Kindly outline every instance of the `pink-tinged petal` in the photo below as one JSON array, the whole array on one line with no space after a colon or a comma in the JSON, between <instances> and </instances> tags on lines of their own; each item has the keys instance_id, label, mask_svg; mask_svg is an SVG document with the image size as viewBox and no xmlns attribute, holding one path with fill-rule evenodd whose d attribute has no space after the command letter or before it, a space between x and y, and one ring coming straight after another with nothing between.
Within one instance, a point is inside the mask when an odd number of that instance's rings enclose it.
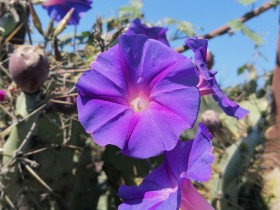
<instances>
[{"instance_id":1,"label":"pink-tinged petal","mask_svg":"<svg viewBox=\"0 0 280 210\"><path fill-rule=\"evenodd\" d=\"M214 93L213 89L209 86L208 80L207 82L202 75L201 73L199 76L199 82L197 86L198 90L199 89L201 97L202 96L210 94L213 94Z\"/></svg>"},{"instance_id":2,"label":"pink-tinged petal","mask_svg":"<svg viewBox=\"0 0 280 210\"><path fill-rule=\"evenodd\" d=\"M133 111L126 106L113 102L96 99L92 99L88 100L85 96L77 96L77 104L79 112L79 119L81 123L88 133L92 133L93 138L98 145L104 146L108 144L112 144L117 146L122 149L126 143L127 136L129 135L130 123L133 118Z\"/></svg>"},{"instance_id":3,"label":"pink-tinged petal","mask_svg":"<svg viewBox=\"0 0 280 210\"><path fill-rule=\"evenodd\" d=\"M166 33L168 29L167 28L157 27L149 27L144 24L142 24L139 18L137 18L131 22L129 28L125 33L125 35L130 35L141 34L145 35L150 39L154 39L159 41L163 43L168 46L169 46L169 44L167 40Z\"/></svg>"},{"instance_id":4,"label":"pink-tinged petal","mask_svg":"<svg viewBox=\"0 0 280 210\"><path fill-rule=\"evenodd\" d=\"M168 151L174 148L177 144L178 138L181 133L185 128L185 124L181 123L185 121L177 115L172 112L168 109L159 104L151 101L147 109L147 110L138 113L138 120L135 124L135 126L130 136L126 147L122 150L123 154L139 158L147 158L153 156L158 155L164 151Z\"/></svg>"},{"instance_id":5,"label":"pink-tinged petal","mask_svg":"<svg viewBox=\"0 0 280 210\"><path fill-rule=\"evenodd\" d=\"M187 169L186 174L186 176L190 179L201 182L204 182L209 180L212 172L211 166L215 159L215 158L212 152L213 152L212 144L211 142L212 136L209 132L206 126L205 127L202 123L198 123L198 130L194 140L193 141L192 147L189 156Z\"/></svg>"},{"instance_id":6,"label":"pink-tinged petal","mask_svg":"<svg viewBox=\"0 0 280 210\"><path fill-rule=\"evenodd\" d=\"M184 179L180 181L179 187L181 195L181 203L180 208L183 210L214 210L214 208L199 194L189 179Z\"/></svg>"},{"instance_id":7,"label":"pink-tinged petal","mask_svg":"<svg viewBox=\"0 0 280 210\"><path fill-rule=\"evenodd\" d=\"M180 203L180 199L179 199L177 190L174 192L170 193L168 197L162 202L158 205L156 209L160 210L164 210L179 209Z\"/></svg>"}]
</instances>

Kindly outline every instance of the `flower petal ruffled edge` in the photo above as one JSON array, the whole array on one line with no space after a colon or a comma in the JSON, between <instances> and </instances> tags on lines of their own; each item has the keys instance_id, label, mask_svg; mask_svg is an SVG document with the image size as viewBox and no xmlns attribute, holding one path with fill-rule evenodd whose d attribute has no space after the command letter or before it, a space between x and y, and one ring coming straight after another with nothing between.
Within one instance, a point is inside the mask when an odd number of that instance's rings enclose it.
<instances>
[{"instance_id":1,"label":"flower petal ruffled edge","mask_svg":"<svg viewBox=\"0 0 280 210\"><path fill-rule=\"evenodd\" d=\"M208 69L206 62L207 49L208 41L205 39L199 39L196 37L192 39L188 39L185 41L187 45L195 54L195 60L200 73L201 74L208 85L208 87L212 89L212 93L214 100L218 102L218 104L223 111L228 115L236 118L239 120L245 117L249 112L249 111L239 106L238 104L231 100L225 95L224 95L219 87L215 78L215 73L214 73Z\"/></svg>"}]
</instances>

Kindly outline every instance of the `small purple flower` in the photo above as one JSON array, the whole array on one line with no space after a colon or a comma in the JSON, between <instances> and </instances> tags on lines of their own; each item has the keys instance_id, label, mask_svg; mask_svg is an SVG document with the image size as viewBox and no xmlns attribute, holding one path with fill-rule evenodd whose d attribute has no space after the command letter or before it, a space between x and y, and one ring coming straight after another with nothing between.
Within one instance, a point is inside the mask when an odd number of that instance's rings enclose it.
<instances>
[{"instance_id":1,"label":"small purple flower","mask_svg":"<svg viewBox=\"0 0 280 210\"><path fill-rule=\"evenodd\" d=\"M125 35L129 35L142 34L147 36L148 38L157 40L163 43L168 46L169 46L169 42L167 41L166 32L168 30L167 28L159 27L149 27L144 24L142 24L139 18L137 18L131 22L129 27L127 31L126 30Z\"/></svg>"},{"instance_id":2,"label":"small purple flower","mask_svg":"<svg viewBox=\"0 0 280 210\"><path fill-rule=\"evenodd\" d=\"M208 69L206 62L207 49L208 41L205 39L192 38L194 39L187 39L186 42L190 49L192 49L195 54L194 57L196 65L199 71L199 83L197 87L199 88L201 95L212 94L214 100L218 102L218 104L221 108L227 115L232 116L238 119L238 120L244 118L249 112L249 111L239 106L238 104L231 100L225 95L224 95L219 87L215 78L215 72Z\"/></svg>"},{"instance_id":3,"label":"small purple flower","mask_svg":"<svg viewBox=\"0 0 280 210\"><path fill-rule=\"evenodd\" d=\"M142 183L138 186L121 186L119 189L119 195L125 202L119 206L118 210L127 210L131 209L136 210L148 209L151 210L158 209L167 210L172 209L193 210L214 210L208 203L197 191L190 180L202 182L209 181L211 174L211 165L215 159L212 153L212 147L211 140L212 136L204 125L200 123L198 126L198 130L194 140L183 142L179 140L177 145L173 150L165 152L165 160L160 166L145 177Z\"/></svg>"},{"instance_id":4,"label":"small purple flower","mask_svg":"<svg viewBox=\"0 0 280 210\"><path fill-rule=\"evenodd\" d=\"M150 39L143 35L123 35L119 37L119 43L107 51L100 54L91 66L91 69L83 74L76 85L78 92L77 103L79 120L87 132L91 134L96 143L102 146L110 144L115 145L122 149L123 154L140 158L146 158L157 155L166 150L168 151L172 149L176 146L179 136L185 129L192 128L197 116L200 104L200 98L199 91L196 86L198 82L198 78L195 67L190 60L158 41Z\"/></svg>"},{"instance_id":5,"label":"small purple flower","mask_svg":"<svg viewBox=\"0 0 280 210\"><path fill-rule=\"evenodd\" d=\"M71 8L74 8L74 12L68 23L68 25L75 25L79 24L79 21L82 15L86 12L91 8L92 1L90 0L47 0L43 3L43 7L47 10L50 17L57 21L59 21L68 13Z\"/></svg>"},{"instance_id":6,"label":"small purple flower","mask_svg":"<svg viewBox=\"0 0 280 210\"><path fill-rule=\"evenodd\" d=\"M5 99L6 95L7 95L5 91L0 89L0 101L3 101Z\"/></svg>"}]
</instances>

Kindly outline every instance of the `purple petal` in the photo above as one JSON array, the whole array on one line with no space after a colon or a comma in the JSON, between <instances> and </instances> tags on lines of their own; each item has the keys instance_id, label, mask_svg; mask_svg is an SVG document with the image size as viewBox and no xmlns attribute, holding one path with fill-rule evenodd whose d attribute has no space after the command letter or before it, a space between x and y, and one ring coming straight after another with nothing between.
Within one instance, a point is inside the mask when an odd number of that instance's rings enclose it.
<instances>
[{"instance_id":1,"label":"purple petal","mask_svg":"<svg viewBox=\"0 0 280 210\"><path fill-rule=\"evenodd\" d=\"M200 97L198 89L196 87L198 80L194 67L190 61L186 59L182 61L174 64L168 69L163 72L154 79L150 84L152 88L150 99L151 100L161 105L164 109L168 110L174 114L178 116L178 121L181 121L182 129L180 132L181 133L186 129L191 128L196 120L198 113L200 105Z\"/></svg>"},{"instance_id":2,"label":"purple petal","mask_svg":"<svg viewBox=\"0 0 280 210\"><path fill-rule=\"evenodd\" d=\"M174 192L170 193L168 197L160 204L158 205L157 209L166 210L175 209L179 209L180 203L181 202L179 196L178 197L178 192L177 190Z\"/></svg>"},{"instance_id":3,"label":"purple petal","mask_svg":"<svg viewBox=\"0 0 280 210\"><path fill-rule=\"evenodd\" d=\"M211 140L212 136L207 129L203 124L199 123L197 133L194 140L189 141L185 142L179 141L175 148L171 151L165 152L165 160L163 164L167 169L168 167L169 174L173 174L177 177L185 177L194 180L202 182L208 181L211 175L211 165L214 160L214 156L212 153L212 147Z\"/></svg>"},{"instance_id":4,"label":"purple petal","mask_svg":"<svg viewBox=\"0 0 280 210\"><path fill-rule=\"evenodd\" d=\"M109 80L111 81L111 83L115 85L117 89L119 89L121 94L125 94L125 93L128 88L126 82L128 79L124 73L121 61L121 57L120 52L119 45L115 45L115 46L111 48L107 51L100 54L97 58L94 63L91 64L91 69L103 75ZM107 85L103 86L102 84L101 86L102 88L107 87ZM110 88L115 88L112 86L110 86Z\"/></svg>"},{"instance_id":5,"label":"purple petal","mask_svg":"<svg viewBox=\"0 0 280 210\"><path fill-rule=\"evenodd\" d=\"M177 209L175 208L169 208L170 206L175 207L177 207L177 203L173 203L170 205L166 204L167 198L169 201L169 194L166 193L166 191L149 191L151 192L147 192L142 196L144 197L128 200L127 201L124 197L123 199L125 202L118 207L118 210L141 210L145 209L150 210L163 209ZM175 193L171 193L171 200L173 200L175 196L175 199L177 194L175 191ZM161 205L169 207L167 208L160 208L163 206Z\"/></svg>"},{"instance_id":6,"label":"purple petal","mask_svg":"<svg viewBox=\"0 0 280 210\"><path fill-rule=\"evenodd\" d=\"M149 39L145 36L141 35L127 36L124 35L119 37L120 52L123 56L123 59L126 66L126 71L130 72L126 74L130 76L130 77L133 82L134 83L141 87L145 87L153 79L159 74L165 71L170 67L178 62L182 61L186 61L185 57L179 53L175 52L174 50L155 40Z\"/></svg>"},{"instance_id":7,"label":"purple petal","mask_svg":"<svg viewBox=\"0 0 280 210\"><path fill-rule=\"evenodd\" d=\"M126 144L126 140L129 134L130 126L129 122L131 122L133 118L133 113L131 109L128 109L128 107L117 103L96 99L89 99L83 96L77 96L77 104L79 112L79 119L81 123L88 133L92 133L93 138L98 145L104 146L108 144L112 144L117 146L122 149Z\"/></svg>"},{"instance_id":8,"label":"purple petal","mask_svg":"<svg viewBox=\"0 0 280 210\"><path fill-rule=\"evenodd\" d=\"M150 86L152 90L152 94L155 95L161 92L170 91L168 90L173 89L173 86L178 87L178 83L181 87L186 86L190 86L194 87L198 85L199 79L195 68L190 59L182 58L184 59L178 60L178 61L156 75L150 83Z\"/></svg>"},{"instance_id":9,"label":"purple petal","mask_svg":"<svg viewBox=\"0 0 280 210\"><path fill-rule=\"evenodd\" d=\"M208 44L207 40L203 39L193 38L195 39L188 39L186 40L186 44L193 50L195 54L194 59L195 57L195 62L199 71L206 83L203 83L208 86L205 89L205 93L209 93L212 92L212 95L214 99L218 102L218 104L223 110L227 115L232 116L238 119L238 120L241 119L246 116L249 112L249 111L241 107L236 103L231 100L225 95L224 95L219 87L215 78L215 74L210 71L209 70L207 66L206 60L207 48L207 44ZM212 89L212 91L209 91L208 87ZM200 92L203 93L203 91ZM199 87L202 88L204 87Z\"/></svg>"},{"instance_id":10,"label":"purple petal","mask_svg":"<svg viewBox=\"0 0 280 210\"><path fill-rule=\"evenodd\" d=\"M181 203L180 208L183 210L214 210L214 208L199 194L193 185L190 180L186 179L182 179L180 182L179 186L181 199Z\"/></svg>"},{"instance_id":11,"label":"purple petal","mask_svg":"<svg viewBox=\"0 0 280 210\"><path fill-rule=\"evenodd\" d=\"M85 96L85 97L89 98L101 99L111 101L118 103L123 104L128 106L128 102L122 97L126 95L126 91L124 88L120 87L109 78L105 75L94 70L89 70L84 73L79 79L76 85L79 95Z\"/></svg>"},{"instance_id":12,"label":"purple petal","mask_svg":"<svg viewBox=\"0 0 280 210\"><path fill-rule=\"evenodd\" d=\"M79 21L82 15L90 9L91 9L91 5L92 1L90 0L63 0L65 1L59 0L48 0L44 2L43 7L43 8L47 10L50 17L57 21L59 21L68 13L71 8L75 9L68 23L68 25L75 25L79 24Z\"/></svg>"},{"instance_id":13,"label":"purple petal","mask_svg":"<svg viewBox=\"0 0 280 210\"><path fill-rule=\"evenodd\" d=\"M166 168L164 167L160 167L156 169L146 177L139 187L135 186L121 186L118 193L120 197L124 200L124 203L117 208L122 210L129 209L177 209L180 203L178 200L177 186L177 182L174 178L174 183L170 183L170 178ZM175 188L169 188L174 184Z\"/></svg>"},{"instance_id":14,"label":"purple petal","mask_svg":"<svg viewBox=\"0 0 280 210\"><path fill-rule=\"evenodd\" d=\"M164 189L175 189L177 187L178 183L179 176L174 174L170 173L171 172L168 167L164 164L161 164L158 168L154 169L150 174L145 177L142 183L138 186L124 186L124 185L119 188L119 196L125 200L131 200L136 199L143 198L145 193L151 191L155 192L159 192L158 196L160 195L160 191Z\"/></svg>"},{"instance_id":15,"label":"purple petal","mask_svg":"<svg viewBox=\"0 0 280 210\"><path fill-rule=\"evenodd\" d=\"M130 156L141 158L145 158L153 156L158 155L163 151L167 150L168 151L174 148L177 143L179 136L184 129L185 124L182 124L183 119L182 119L168 109L161 105L154 102L150 102L148 109L138 114L138 119L128 141L126 146L123 151L123 154Z\"/></svg>"},{"instance_id":16,"label":"purple petal","mask_svg":"<svg viewBox=\"0 0 280 210\"><path fill-rule=\"evenodd\" d=\"M194 87L177 87L173 86L168 90L157 95L151 97L151 100L162 106L161 107L165 110L173 114L176 118L175 117L176 122L172 122L179 126L175 129L177 129L177 137L186 129L192 128L196 120L198 114L200 103L200 97L198 89Z\"/></svg>"},{"instance_id":17,"label":"purple petal","mask_svg":"<svg viewBox=\"0 0 280 210\"><path fill-rule=\"evenodd\" d=\"M166 35L167 28L157 27L149 27L141 23L140 19L138 18L135 19L135 20L131 22L129 28L125 33L125 35L129 35L142 34L147 36L148 38L157 40L168 46L169 46L169 44L167 40Z\"/></svg>"},{"instance_id":18,"label":"purple petal","mask_svg":"<svg viewBox=\"0 0 280 210\"><path fill-rule=\"evenodd\" d=\"M158 192L158 194L153 194L154 196L158 196L159 198L164 197L159 193L163 193L168 191L168 190L165 189L175 189L176 191L176 188L178 184L178 180L180 177L180 172L179 174L177 170L174 174L173 172L168 165L166 159L159 167L155 169L149 174L145 177L142 183L138 186L122 186L119 188L119 192L118 192L121 198L126 202L135 200L135 203L140 202L143 200L145 193L150 192ZM172 160L170 161L174 160L173 164L177 164L178 160L177 158L181 156L181 154L179 153L175 153ZM179 147L183 146L183 144L179 144ZM169 192L173 191L175 190L170 190L169 191ZM176 149L178 146L177 144ZM163 190L162 192L160 191Z\"/></svg>"},{"instance_id":19,"label":"purple petal","mask_svg":"<svg viewBox=\"0 0 280 210\"><path fill-rule=\"evenodd\" d=\"M228 97L224 95L218 86L218 85L215 79L214 82L215 85L212 88L215 93L215 95L212 95L215 101L217 101L220 107L228 116L232 116L238 119L239 120L243 118L250 113L249 112L249 111L241 107L236 103L228 98Z\"/></svg>"},{"instance_id":20,"label":"purple petal","mask_svg":"<svg viewBox=\"0 0 280 210\"><path fill-rule=\"evenodd\" d=\"M194 52L196 52L198 50L200 51L204 59L205 60L206 60L207 52L208 41L205 39L200 39L196 37L192 39L186 39L186 41L185 41L188 47Z\"/></svg>"},{"instance_id":21,"label":"purple petal","mask_svg":"<svg viewBox=\"0 0 280 210\"><path fill-rule=\"evenodd\" d=\"M79 118L86 131L92 134L95 141L101 145L114 144L122 149L124 154L140 158L145 158L157 155L164 151L168 151L174 148L177 143L179 135L186 129L192 127L196 119L200 103L200 96L197 88L198 78L196 71L190 60L161 43L155 40L148 40L146 36L140 35L133 35L129 36L120 36L118 45L99 55L96 60L91 66L92 70L88 71L81 76L76 86L79 94L78 103ZM121 127L119 133L117 127Z\"/></svg>"},{"instance_id":22,"label":"purple petal","mask_svg":"<svg viewBox=\"0 0 280 210\"><path fill-rule=\"evenodd\" d=\"M212 169L211 168L211 164L214 162L215 158L213 154L212 155L213 150L211 141L212 137L212 136L209 132L206 126L205 126L201 123L199 123L197 133L193 142L188 161L188 167L186 173L186 177L193 180L197 181L202 182L208 181L210 178Z\"/></svg>"}]
</instances>

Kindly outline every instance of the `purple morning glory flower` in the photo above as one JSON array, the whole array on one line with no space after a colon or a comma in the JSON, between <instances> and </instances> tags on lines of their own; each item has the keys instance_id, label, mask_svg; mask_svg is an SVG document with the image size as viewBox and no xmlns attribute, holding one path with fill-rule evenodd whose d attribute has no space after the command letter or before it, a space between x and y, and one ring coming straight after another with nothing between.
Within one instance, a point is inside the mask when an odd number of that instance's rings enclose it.
<instances>
[{"instance_id":1,"label":"purple morning glory flower","mask_svg":"<svg viewBox=\"0 0 280 210\"><path fill-rule=\"evenodd\" d=\"M87 132L91 134L96 143L102 146L110 144L114 145L122 149L123 154L140 158L146 158L157 155L166 150L168 151L172 149L176 146L179 136L184 130L192 127L197 117L200 104L200 98L199 91L196 86L198 82L198 78L195 67L190 60L158 41L150 39L143 35L123 35L119 37L119 43L107 51L100 54L91 66L91 70L87 71L80 77L76 87L78 91L77 103L79 120Z\"/></svg>"},{"instance_id":2,"label":"purple morning glory flower","mask_svg":"<svg viewBox=\"0 0 280 210\"><path fill-rule=\"evenodd\" d=\"M68 13L71 8L74 8L74 12L71 17L68 23L68 25L75 25L79 24L79 21L82 15L86 12L91 8L92 1L90 0L47 0L43 3L43 7L47 10L50 17L57 21L59 21Z\"/></svg>"},{"instance_id":3,"label":"purple morning glory flower","mask_svg":"<svg viewBox=\"0 0 280 210\"><path fill-rule=\"evenodd\" d=\"M159 27L149 27L144 24L142 24L139 18L137 18L131 22L129 27L127 31L126 30L125 35L129 35L142 34L147 36L148 38L157 40L163 43L168 46L169 46L169 42L167 41L166 32L168 30L167 28Z\"/></svg>"},{"instance_id":4,"label":"purple morning glory flower","mask_svg":"<svg viewBox=\"0 0 280 210\"><path fill-rule=\"evenodd\" d=\"M196 65L199 71L200 76L199 74L200 79L199 82L198 87L200 91L201 95L212 94L214 100L218 102L218 104L227 115L232 116L238 119L238 120L244 118L249 112L249 111L239 106L238 104L231 100L225 95L224 95L219 87L215 78L215 72L208 69L206 62L207 49L208 41L205 39L201 39L195 38L193 39L188 39L187 38L186 43L189 47L189 48L193 50L195 54L194 57Z\"/></svg>"},{"instance_id":5,"label":"purple morning glory flower","mask_svg":"<svg viewBox=\"0 0 280 210\"><path fill-rule=\"evenodd\" d=\"M6 92L5 91L0 89L0 101L3 101L4 100L6 96Z\"/></svg>"},{"instance_id":6,"label":"purple morning glory flower","mask_svg":"<svg viewBox=\"0 0 280 210\"><path fill-rule=\"evenodd\" d=\"M121 186L119 189L119 196L123 199L124 203L119 206L118 210L138 210L147 209L152 210L156 209L167 210L175 209L190 210L213 210L213 208L197 191L190 180L202 182L209 181L211 174L211 165L215 159L212 150L211 140L212 136L204 125L200 123L198 126L198 130L194 140L183 142L179 140L177 145L173 150L165 152L165 160L161 165L144 178L143 182L138 186Z\"/></svg>"}]
</instances>

